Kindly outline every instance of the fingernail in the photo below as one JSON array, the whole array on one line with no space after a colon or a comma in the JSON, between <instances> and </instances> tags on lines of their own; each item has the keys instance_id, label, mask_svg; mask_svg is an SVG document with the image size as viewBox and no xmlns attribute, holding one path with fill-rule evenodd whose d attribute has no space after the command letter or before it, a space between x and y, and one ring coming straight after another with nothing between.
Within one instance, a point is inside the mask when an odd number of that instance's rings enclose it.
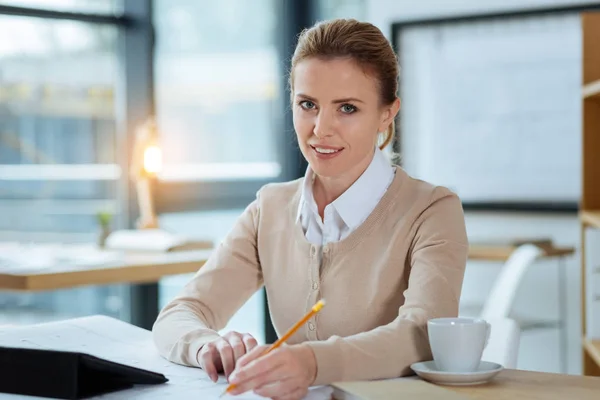
<instances>
[{"instance_id":1,"label":"fingernail","mask_svg":"<svg viewBox=\"0 0 600 400\"><path fill-rule=\"evenodd\" d=\"M232 373L229 378L229 382L232 383L237 383L238 379L238 377L236 373Z\"/></svg>"}]
</instances>

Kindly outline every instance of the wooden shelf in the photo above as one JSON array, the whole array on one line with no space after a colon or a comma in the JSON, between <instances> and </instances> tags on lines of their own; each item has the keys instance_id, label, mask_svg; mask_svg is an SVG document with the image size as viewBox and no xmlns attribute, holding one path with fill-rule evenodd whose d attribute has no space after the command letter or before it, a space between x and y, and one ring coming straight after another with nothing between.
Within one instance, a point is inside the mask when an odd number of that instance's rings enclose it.
<instances>
[{"instance_id":1,"label":"wooden shelf","mask_svg":"<svg viewBox=\"0 0 600 400\"><path fill-rule=\"evenodd\" d=\"M586 288L588 283L586 278L591 269L597 269L596 260L588 259L586 245L586 227L600 229L600 164L600 134L600 79L600 12L582 12L581 17L582 39L582 84L581 89L582 117L582 193L580 201L580 211L579 215L581 240L580 244L581 262L581 296L582 368L583 375L600 376L600 340L587 340L586 326L588 317Z\"/></svg>"},{"instance_id":2,"label":"wooden shelf","mask_svg":"<svg viewBox=\"0 0 600 400\"><path fill-rule=\"evenodd\" d=\"M585 99L593 99L600 100L600 80L599 80L586 84L582 87L582 98Z\"/></svg>"},{"instance_id":3,"label":"wooden shelf","mask_svg":"<svg viewBox=\"0 0 600 400\"><path fill-rule=\"evenodd\" d=\"M583 344L583 347L587 354L594 360L597 365L600 365L600 340L591 340L587 338L583 338L582 340Z\"/></svg>"},{"instance_id":4,"label":"wooden shelf","mask_svg":"<svg viewBox=\"0 0 600 400\"><path fill-rule=\"evenodd\" d=\"M600 210L596 211L581 211L580 214L580 219L582 223L591 227L600 229Z\"/></svg>"}]
</instances>

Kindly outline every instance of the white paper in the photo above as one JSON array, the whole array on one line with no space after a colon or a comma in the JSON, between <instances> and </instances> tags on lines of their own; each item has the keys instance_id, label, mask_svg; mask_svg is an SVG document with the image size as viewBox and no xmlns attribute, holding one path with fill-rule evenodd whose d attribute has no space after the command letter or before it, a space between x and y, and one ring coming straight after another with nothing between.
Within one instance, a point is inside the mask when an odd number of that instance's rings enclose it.
<instances>
[{"instance_id":1,"label":"white paper","mask_svg":"<svg viewBox=\"0 0 600 400\"><path fill-rule=\"evenodd\" d=\"M27 244L12 242L0 242L0 271L10 273L22 273L40 271L45 271L56 268L60 268L67 269L71 267L79 267L84 266L92 268L93 267L109 265L122 260L123 256L122 252L101 250L96 245L86 244L73 244L47 243Z\"/></svg>"},{"instance_id":2,"label":"white paper","mask_svg":"<svg viewBox=\"0 0 600 400\"><path fill-rule=\"evenodd\" d=\"M108 237L105 244L108 249L128 250L151 251L167 251L176 246L185 244L187 240L183 237L171 233L161 229L151 229L135 230L119 230L111 233Z\"/></svg>"},{"instance_id":3,"label":"white paper","mask_svg":"<svg viewBox=\"0 0 600 400\"><path fill-rule=\"evenodd\" d=\"M166 384L137 386L131 389L94 397L94 399L150 399L161 400L169 398L178 399L218 399L228 385L224 377L220 377L218 383L213 383L201 369L182 366L170 362L159 356L153 344L150 332L115 319L103 316L93 316L64 321L21 327L0 327L0 346L33 348L83 352L105 359L138 368L164 374L169 380ZM313 400L329 400L332 392L330 387L312 388L306 399ZM23 400L35 399L35 397L2 394L2 399ZM241 400L263 398L252 393L248 393L230 398Z\"/></svg>"}]
</instances>

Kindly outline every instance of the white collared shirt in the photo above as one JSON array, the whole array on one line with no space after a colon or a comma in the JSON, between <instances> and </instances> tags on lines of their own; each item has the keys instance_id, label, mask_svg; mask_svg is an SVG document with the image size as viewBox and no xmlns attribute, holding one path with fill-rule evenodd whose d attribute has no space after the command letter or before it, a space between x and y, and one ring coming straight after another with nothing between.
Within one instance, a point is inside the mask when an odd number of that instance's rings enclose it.
<instances>
[{"instance_id":1,"label":"white collared shirt","mask_svg":"<svg viewBox=\"0 0 600 400\"><path fill-rule=\"evenodd\" d=\"M393 179L395 170L381 150L376 148L372 161L364 172L343 194L330 204L325 207L323 220L321 220L312 190L315 175L309 165L306 171L302 193L298 209L297 220L300 220L307 239L311 243L321 245L342 240L365 221L379 202L387 190Z\"/></svg>"}]
</instances>

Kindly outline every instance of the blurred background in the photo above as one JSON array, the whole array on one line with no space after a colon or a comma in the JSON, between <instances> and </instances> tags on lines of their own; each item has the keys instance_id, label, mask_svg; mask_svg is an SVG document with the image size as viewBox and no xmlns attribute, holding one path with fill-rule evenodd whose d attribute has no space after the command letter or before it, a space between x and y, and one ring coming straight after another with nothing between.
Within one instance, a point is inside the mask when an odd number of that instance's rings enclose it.
<instances>
[{"instance_id":1,"label":"blurred background","mask_svg":"<svg viewBox=\"0 0 600 400\"><path fill-rule=\"evenodd\" d=\"M7 281L21 262L24 271L42 271L64 245L97 243L100 215L110 215L110 230L135 229L143 189L130 179L137 127L153 116L162 160L160 170L151 177L149 198L161 230L218 243L264 183L302 177L306 168L295 142L286 86L288 64L298 32L318 20L348 16L376 24L392 42L401 63L400 94L402 101L394 149L402 154L402 166L414 176L453 188L463 199L469 238L481 251L468 262L460 313L477 316L506 266L505 245L534 240L559 251L531 261L515 284L511 314L522 326L518 368L552 372L582 373L582 315L586 314L599 337L600 292L598 274L582 280L580 201L582 194L582 75L583 55L581 13L600 9L600 1L548 0L67 0L0 0L0 325L36 323L94 314L108 315L148 327L159 308L165 305L191 277L191 273L166 276L155 282L63 285L53 290L14 289ZM226 329L248 332L265 342L271 330L261 290L233 317ZM600 236L596 235L587 247L600 249ZM581 290L592 282L587 297ZM591 263L600 266L599 255Z\"/></svg>"}]
</instances>

